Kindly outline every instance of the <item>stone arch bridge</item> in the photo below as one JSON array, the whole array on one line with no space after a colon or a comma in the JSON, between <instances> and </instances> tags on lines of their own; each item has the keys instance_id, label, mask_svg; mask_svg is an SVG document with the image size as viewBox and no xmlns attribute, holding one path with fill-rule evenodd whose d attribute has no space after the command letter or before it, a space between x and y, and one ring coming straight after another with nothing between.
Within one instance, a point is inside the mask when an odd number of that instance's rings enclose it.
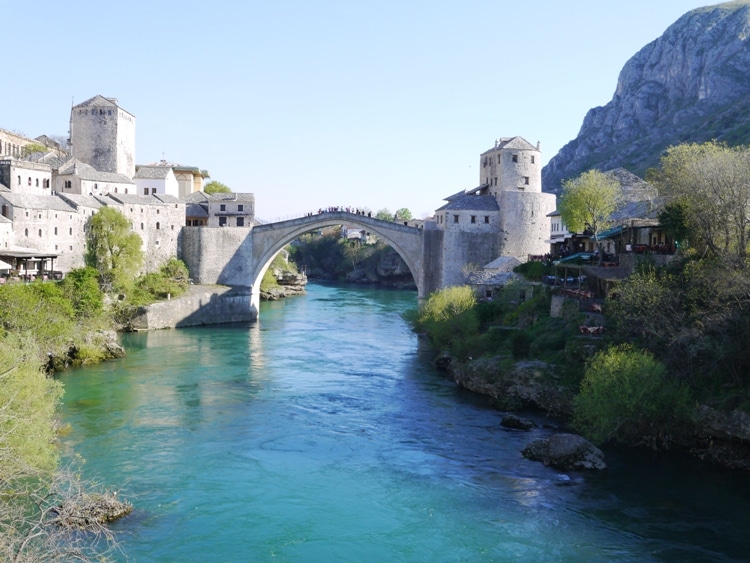
<instances>
[{"instance_id":1,"label":"stone arch bridge","mask_svg":"<svg viewBox=\"0 0 750 563\"><path fill-rule=\"evenodd\" d=\"M264 224L246 228L238 227L227 228L183 227L180 255L189 268L195 282L203 284L219 284L232 287L237 306L250 308L250 318L257 318L260 299L260 282L273 259L284 247L304 233L330 226L343 225L358 226L376 235L395 250L409 267L418 289L418 296L421 300L442 286L442 251L443 231L436 228L417 228L356 214L338 211L321 213L279 222Z\"/></svg>"}]
</instances>

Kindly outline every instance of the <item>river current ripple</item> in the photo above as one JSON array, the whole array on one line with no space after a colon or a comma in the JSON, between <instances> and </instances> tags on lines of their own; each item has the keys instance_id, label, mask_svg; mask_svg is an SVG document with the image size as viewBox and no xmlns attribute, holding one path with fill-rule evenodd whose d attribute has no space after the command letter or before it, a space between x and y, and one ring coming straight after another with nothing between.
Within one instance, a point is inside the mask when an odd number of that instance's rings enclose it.
<instances>
[{"instance_id":1,"label":"river current ripple","mask_svg":"<svg viewBox=\"0 0 750 563\"><path fill-rule=\"evenodd\" d=\"M609 468L600 474L565 474L522 458L520 451L529 441L555 431L541 414L525 413L539 424L531 433L508 430L498 425L503 413L494 409L490 399L462 391L431 365L431 356L400 317L401 311L416 304L416 293L311 285L306 296L262 304L260 320L253 324L195 328L124 335L127 358L62 374L66 389L63 417L72 427L62 446L68 458L78 453L85 459L84 474L116 489L135 503L135 513L113 525L124 547L120 559L140 562L187 561L739 561L750 558L750 480L746 475L704 466L689 458L605 449Z\"/></svg>"}]
</instances>

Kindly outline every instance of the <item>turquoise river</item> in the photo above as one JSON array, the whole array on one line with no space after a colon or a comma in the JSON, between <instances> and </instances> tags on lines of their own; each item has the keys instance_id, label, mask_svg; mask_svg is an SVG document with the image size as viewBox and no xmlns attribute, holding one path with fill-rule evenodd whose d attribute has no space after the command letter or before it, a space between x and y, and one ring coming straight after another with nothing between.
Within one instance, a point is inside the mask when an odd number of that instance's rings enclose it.
<instances>
[{"instance_id":1,"label":"turquoise river","mask_svg":"<svg viewBox=\"0 0 750 563\"><path fill-rule=\"evenodd\" d=\"M85 475L119 491L136 505L132 514L114 525L123 548L117 559L139 562L287 562L660 561L750 561L750 476L700 464L686 457L605 448L609 468L601 473L563 473L522 458L520 451L529 441L556 431L542 414L524 413L540 425L529 433L504 429L490 399L463 391L432 366L431 355L401 318L402 311L416 304L416 293L310 285L307 295L262 305L259 322L124 335L127 358L65 373L64 421L72 427L63 444L65 456L82 455Z\"/></svg>"}]
</instances>

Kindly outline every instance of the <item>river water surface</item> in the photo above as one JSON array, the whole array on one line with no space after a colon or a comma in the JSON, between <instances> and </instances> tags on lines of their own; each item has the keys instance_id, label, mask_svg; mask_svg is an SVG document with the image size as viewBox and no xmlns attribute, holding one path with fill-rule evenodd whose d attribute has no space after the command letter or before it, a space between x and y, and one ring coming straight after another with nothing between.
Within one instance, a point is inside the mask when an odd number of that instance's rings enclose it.
<instances>
[{"instance_id":1,"label":"river water surface","mask_svg":"<svg viewBox=\"0 0 750 563\"><path fill-rule=\"evenodd\" d=\"M238 561L427 561L741 561L750 559L750 476L700 465L691 459L605 449L609 468L601 473L565 474L522 458L520 451L529 441L552 433L544 416L529 414L540 426L529 433L503 429L490 400L461 390L432 367L430 351L424 350L399 314L416 303L416 293L309 285L308 295L262 305L258 323L124 335L127 358L65 373L64 420L73 427L64 444L66 455L79 454L85 458L84 475L121 490L137 507L132 514L114 525L124 549L119 558L137 562Z\"/></svg>"}]
</instances>

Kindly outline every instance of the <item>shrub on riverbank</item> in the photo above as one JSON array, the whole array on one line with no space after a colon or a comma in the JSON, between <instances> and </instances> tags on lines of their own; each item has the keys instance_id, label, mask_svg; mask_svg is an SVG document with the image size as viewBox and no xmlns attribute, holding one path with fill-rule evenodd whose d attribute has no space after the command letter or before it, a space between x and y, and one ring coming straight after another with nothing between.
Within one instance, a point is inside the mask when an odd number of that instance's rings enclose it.
<instances>
[{"instance_id":1,"label":"shrub on riverbank","mask_svg":"<svg viewBox=\"0 0 750 563\"><path fill-rule=\"evenodd\" d=\"M597 443L614 440L631 445L645 444L654 447L661 446L669 443L671 435L679 430L688 421L691 404L689 389L684 384L669 377L666 368L648 352L626 344L614 347L598 353L588 362L579 393L574 399L574 426L588 438Z\"/></svg>"}]
</instances>

